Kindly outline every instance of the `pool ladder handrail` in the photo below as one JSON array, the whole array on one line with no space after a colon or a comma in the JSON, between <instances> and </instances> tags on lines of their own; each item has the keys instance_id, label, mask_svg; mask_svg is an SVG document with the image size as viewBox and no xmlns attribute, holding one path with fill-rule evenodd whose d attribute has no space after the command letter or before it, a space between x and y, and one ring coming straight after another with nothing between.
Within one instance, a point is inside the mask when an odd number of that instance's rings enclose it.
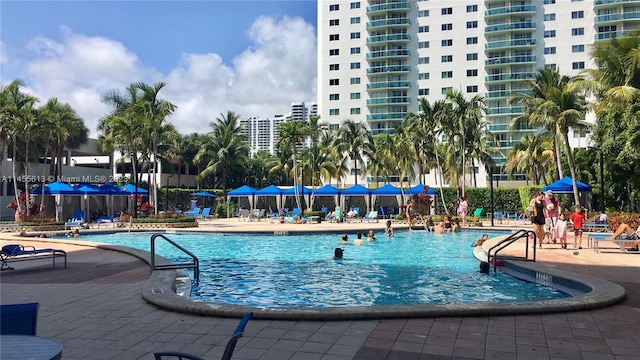
<instances>
[{"instance_id":1,"label":"pool ladder handrail","mask_svg":"<svg viewBox=\"0 0 640 360\"><path fill-rule=\"evenodd\" d=\"M518 240L525 237L526 241L525 253L524 257L516 256L509 256L508 258L529 260L529 242L532 234L533 242L533 256L532 261L535 262L536 260L536 235L533 231L521 229L513 233L490 248L487 252L487 263L491 265L492 251L495 249L493 253L493 269L494 273L496 272L497 260L497 256L498 252L504 249ZM507 258L505 255L504 258Z\"/></svg>"},{"instance_id":2,"label":"pool ladder handrail","mask_svg":"<svg viewBox=\"0 0 640 360\"><path fill-rule=\"evenodd\" d=\"M199 284L199 261L198 257L191 252L167 237L162 234L153 234L150 239L151 245L151 266L153 270L183 269L193 269L195 278L196 284ZM192 258L193 262L191 263L173 263L162 265L156 265L155 262L155 241L158 237L162 238L184 253Z\"/></svg>"}]
</instances>

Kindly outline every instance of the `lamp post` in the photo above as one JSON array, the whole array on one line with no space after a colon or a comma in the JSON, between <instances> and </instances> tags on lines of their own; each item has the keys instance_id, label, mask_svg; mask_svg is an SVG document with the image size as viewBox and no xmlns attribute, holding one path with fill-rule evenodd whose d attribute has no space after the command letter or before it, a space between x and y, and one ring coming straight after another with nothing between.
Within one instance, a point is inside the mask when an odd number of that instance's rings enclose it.
<instances>
[{"instance_id":1,"label":"lamp post","mask_svg":"<svg viewBox=\"0 0 640 360\"><path fill-rule=\"evenodd\" d=\"M165 205L165 211L169 210L168 209L168 205L169 189L169 179L175 176L176 175L169 175L166 180L166 188Z\"/></svg>"},{"instance_id":2,"label":"lamp post","mask_svg":"<svg viewBox=\"0 0 640 360\"><path fill-rule=\"evenodd\" d=\"M591 149L598 151L599 155L600 178L600 186L602 213L604 213L606 209L605 202L604 178L604 161L603 152L601 148L589 146L588 148Z\"/></svg>"}]
</instances>

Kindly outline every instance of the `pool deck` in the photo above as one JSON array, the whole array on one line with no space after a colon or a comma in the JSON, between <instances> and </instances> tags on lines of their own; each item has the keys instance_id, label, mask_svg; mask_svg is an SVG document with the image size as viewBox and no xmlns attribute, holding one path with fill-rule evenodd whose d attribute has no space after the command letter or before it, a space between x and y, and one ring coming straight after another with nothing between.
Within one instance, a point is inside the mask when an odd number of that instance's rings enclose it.
<instances>
[{"instance_id":1,"label":"pool deck","mask_svg":"<svg viewBox=\"0 0 640 360\"><path fill-rule=\"evenodd\" d=\"M586 248L587 242L585 237L582 250L561 250L558 245L546 245L537 252L538 263L549 267L612 281L625 289L627 296L622 302L601 309L538 315L517 315L407 319L313 321L269 320L253 319L247 326L244 338L239 342L233 359L575 359L640 359L640 254L620 252L614 243L597 253ZM178 313L159 309L142 298L142 290L152 273L144 261L124 253L69 244L55 244L68 251L68 268L52 268L50 260L29 261L13 264L17 270L0 272L0 303L39 302L38 335L53 338L63 343L63 359L153 359L153 350L183 350L212 359L220 358L227 340L237 324L238 319L234 319ZM385 223L315 224L276 224L268 222L242 222L232 219L205 221L198 230L231 232L274 231L325 231L346 232L373 229L380 233ZM19 242L10 234L0 234L0 245ZM37 247L52 247L51 243L32 242ZM518 228L512 225L496 225L497 229ZM512 251L517 254L524 248L516 246ZM570 234L569 243L574 243Z\"/></svg>"}]
</instances>

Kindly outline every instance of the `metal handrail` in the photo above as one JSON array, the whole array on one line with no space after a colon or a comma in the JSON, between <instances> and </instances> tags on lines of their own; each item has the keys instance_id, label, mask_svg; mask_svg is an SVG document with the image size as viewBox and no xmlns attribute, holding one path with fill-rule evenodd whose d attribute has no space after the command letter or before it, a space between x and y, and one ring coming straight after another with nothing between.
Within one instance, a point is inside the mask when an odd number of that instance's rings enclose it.
<instances>
[{"instance_id":1,"label":"metal handrail","mask_svg":"<svg viewBox=\"0 0 640 360\"><path fill-rule=\"evenodd\" d=\"M199 284L199 261L198 257L191 252L162 234L153 234L150 239L151 245L151 266L153 270L180 269L193 269L195 278L196 284ZM155 241L158 237L162 238L180 250L184 253L192 258L193 262L191 263L174 263L163 265L156 265L155 262Z\"/></svg>"},{"instance_id":2,"label":"metal handrail","mask_svg":"<svg viewBox=\"0 0 640 360\"><path fill-rule=\"evenodd\" d=\"M533 257L532 261L536 262L536 250L535 246L536 242L536 235L533 231L521 229L514 233L513 233L490 248L487 252L487 263L491 265L491 252L495 249L493 253L494 262L493 263L493 267L494 273L496 272L497 260L497 256L498 252L502 250L516 241L524 237L525 237L526 241L525 254L524 259L528 261L529 244L529 240L531 235L533 235Z\"/></svg>"}]
</instances>

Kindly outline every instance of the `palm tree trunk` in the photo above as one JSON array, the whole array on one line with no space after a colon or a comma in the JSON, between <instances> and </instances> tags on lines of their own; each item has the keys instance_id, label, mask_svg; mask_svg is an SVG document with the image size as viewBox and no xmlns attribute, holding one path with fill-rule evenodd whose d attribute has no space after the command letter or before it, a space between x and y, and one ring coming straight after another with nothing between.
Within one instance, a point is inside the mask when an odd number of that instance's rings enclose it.
<instances>
[{"instance_id":1,"label":"palm tree trunk","mask_svg":"<svg viewBox=\"0 0 640 360\"><path fill-rule=\"evenodd\" d=\"M475 170L475 161L472 157L471 162L471 167L473 175L473 181L474 187L478 188L477 187L477 176Z\"/></svg>"},{"instance_id":2,"label":"palm tree trunk","mask_svg":"<svg viewBox=\"0 0 640 360\"><path fill-rule=\"evenodd\" d=\"M25 205L27 213L26 212L27 216L28 216L32 215L29 210L30 209L29 202L30 204L29 183L29 179L28 175L29 171L29 145L30 139L28 131L27 134L25 148Z\"/></svg>"},{"instance_id":3,"label":"palm tree trunk","mask_svg":"<svg viewBox=\"0 0 640 360\"><path fill-rule=\"evenodd\" d=\"M434 151L438 170L440 179L440 192L441 196L440 196L443 207L444 208L447 215L449 215L449 212L444 199L443 184L444 181L443 176L443 172L441 166L440 167L439 157L437 153L437 149L434 145Z\"/></svg>"},{"instance_id":4,"label":"palm tree trunk","mask_svg":"<svg viewBox=\"0 0 640 360\"><path fill-rule=\"evenodd\" d=\"M555 173L556 179L554 180L559 180L564 177L562 168L561 157L560 146L557 140L557 133L555 130L553 133L553 144L556 157L556 166Z\"/></svg>"},{"instance_id":5,"label":"palm tree trunk","mask_svg":"<svg viewBox=\"0 0 640 360\"><path fill-rule=\"evenodd\" d=\"M17 149L16 140L14 136L12 147L12 170L13 180L14 194L17 207L16 211L20 214L22 213L22 208L20 204L19 197L19 192L17 184L17 171L16 166L17 160L16 156L17 152Z\"/></svg>"},{"instance_id":6,"label":"palm tree trunk","mask_svg":"<svg viewBox=\"0 0 640 360\"><path fill-rule=\"evenodd\" d=\"M577 181L575 172L575 168L573 160L573 156L571 150L569 142L568 133L563 131L563 135L565 144L565 149L567 153L567 159L572 179L572 183L575 206L579 206L580 205L578 189L577 188Z\"/></svg>"}]
</instances>

